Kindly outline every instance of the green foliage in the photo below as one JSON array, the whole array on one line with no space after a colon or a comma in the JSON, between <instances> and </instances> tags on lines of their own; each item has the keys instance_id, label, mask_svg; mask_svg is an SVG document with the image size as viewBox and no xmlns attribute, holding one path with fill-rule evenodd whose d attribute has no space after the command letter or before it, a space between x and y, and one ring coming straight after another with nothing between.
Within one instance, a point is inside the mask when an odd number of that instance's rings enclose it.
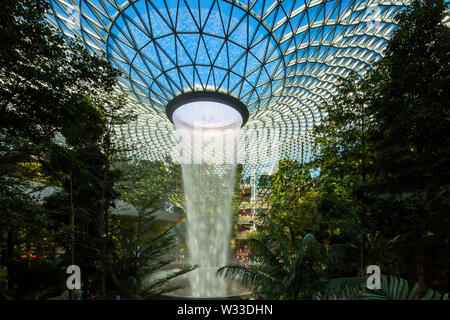
<instances>
[{"instance_id":1,"label":"green foliage","mask_svg":"<svg viewBox=\"0 0 450 320\"><path fill-rule=\"evenodd\" d=\"M382 60L371 67L364 78L352 73L341 81L337 93L323 108L327 116L316 130L317 159L309 165L289 160L280 161L278 173L261 179L261 185L271 188L269 213L261 232L248 241L253 253L263 258L263 264L222 267L219 273L252 286L256 297L286 299L347 299L357 297L361 291L361 278L355 278L358 267L361 276L367 264L378 264L384 272L419 281L410 289L407 281L401 278L382 276L382 290L362 293L361 299L439 299L442 295L432 290L424 291L427 284L436 284L448 290L442 276L448 269L450 150L449 68L450 30L443 22L448 4L441 0L416 0L396 17L399 27L394 33ZM118 74L104 58L90 54L75 40L67 42L43 20L49 5L45 0L8 0L0 3L0 214L0 282L7 280L9 291L0 293L3 298L44 299L62 291L63 266L75 262L81 266L85 293L98 292L104 299L118 293L127 298L146 298L176 289L175 277L193 269L188 266L159 278L155 275L168 265L167 251L174 245L170 227L160 228L151 213L165 202L183 208L181 169L172 163L142 161L138 163L123 162L123 153L133 147L115 139L118 128L136 119L126 108L126 97L114 94L115 78ZM27 180L44 182L60 189L43 204L29 195ZM139 210L139 218L111 217L109 210L119 198L134 205ZM35 253L44 258L39 260L19 259L21 255ZM316 179L310 175L314 168L321 173ZM233 210L238 211L236 195Z\"/></svg>"},{"instance_id":2,"label":"green foliage","mask_svg":"<svg viewBox=\"0 0 450 320\"><path fill-rule=\"evenodd\" d=\"M447 185L450 177L450 150L446 147L450 142L447 132L450 125L449 93L447 89L450 84L449 72L450 29L442 23L446 7L444 0L413 1L413 8L398 15L396 19L400 27L392 37L385 56L368 81L378 82L370 109L377 126L373 133L376 158L374 169L377 173L375 189L378 194L379 206L395 208L399 211L396 227L400 227L401 222L420 224L421 222L428 223L437 217L431 212L442 209L442 188Z\"/></svg>"},{"instance_id":3,"label":"green foliage","mask_svg":"<svg viewBox=\"0 0 450 320\"><path fill-rule=\"evenodd\" d=\"M316 160L308 164L300 164L290 160L281 160L278 172L263 182L272 189L269 215L284 237L298 249L307 233L313 233L319 244L328 250L328 257L334 259L327 266L328 274L349 277L365 274L365 265L376 264L386 273L419 280L422 291L427 283L438 283L448 290L448 284L442 276L448 265L448 210L450 154L448 129L450 125L449 96L449 61L450 43L449 28L443 24L446 6L442 0L413 1L411 9L404 10L395 18L400 28L395 31L382 60L368 69L365 78L353 73L341 79L337 93L324 107L325 119L315 129ZM266 261L287 261L282 250ZM318 292L315 297L338 299L342 296ZM315 169L320 173L317 178L311 179L309 169ZM263 232L273 229L268 221ZM257 238L264 241L264 233ZM235 266L235 274L241 269Z\"/></svg>"},{"instance_id":4,"label":"green foliage","mask_svg":"<svg viewBox=\"0 0 450 320\"><path fill-rule=\"evenodd\" d=\"M177 282L177 277L195 268L185 264L181 269L167 272L164 270L172 261L175 247L173 230L177 223L162 227L155 219L155 212L161 209L165 203L171 203L178 207L183 207L184 201L182 190L181 169L179 165L154 161L142 160L138 162L120 162L114 165L124 174L114 188L120 193L120 199L133 205L138 211L138 217L129 216L115 217L116 222L112 224L111 228L118 240L113 254L110 277L113 284L123 297L141 299L150 298L180 288L181 284Z\"/></svg>"},{"instance_id":5,"label":"green foliage","mask_svg":"<svg viewBox=\"0 0 450 320\"><path fill-rule=\"evenodd\" d=\"M134 115L127 110L125 97L103 93L95 96L91 99L83 100L79 102L86 107L85 115L66 127L61 133L65 139L65 145L52 145L45 167L52 177L63 186L66 200L58 210L67 213L71 225L73 242L68 252L73 252L78 246L77 259L72 255L72 260L79 262L80 266L91 271L91 283L100 283L95 290L99 291L102 298L106 298L106 277L108 266L107 258L114 246L114 239L109 227L109 210L114 204L119 194L114 188L122 173L114 167L115 162L120 161L120 154L125 151L113 139L116 127L125 124L135 119ZM71 222L74 215L75 224Z\"/></svg>"},{"instance_id":6,"label":"green foliage","mask_svg":"<svg viewBox=\"0 0 450 320\"><path fill-rule=\"evenodd\" d=\"M184 208L184 197L182 189L182 185L181 166L173 163L165 163L158 161L139 160L141 161L133 161L117 163L115 167L123 172L123 178L117 183L116 188L121 195L122 200L132 204L138 208L148 200L155 198L161 202L174 204L180 208Z\"/></svg>"},{"instance_id":7,"label":"green foliage","mask_svg":"<svg viewBox=\"0 0 450 320\"><path fill-rule=\"evenodd\" d=\"M190 270L188 267L144 289L143 278L168 263L161 256L172 244L173 239L168 230L159 230L153 220L139 221L139 244L132 239L123 247L109 211L122 190L121 196L143 211L147 200L158 194L158 200L182 206L180 168L170 164L168 170L162 163L152 164L155 174L145 181L136 176L149 168L143 166L135 167L135 175L125 172L133 183L129 182L128 189L116 187L123 169L131 169L116 162L125 160L122 155L134 147L117 139L117 130L137 118L128 108L126 96L115 94L115 79L119 74L105 58L91 54L78 43L76 39L68 42L44 21L50 3L44 0L8 0L0 3L0 63L2 70L0 77L0 166L0 228L6 236L0 243L2 265L7 267L9 291L2 296L31 299L48 297L47 289L56 295L62 289L47 278L51 265L55 268L75 263L81 266L85 294L97 293L102 298L110 297L116 289L129 296L132 292L143 297L167 290L165 283L171 278ZM42 181L59 189L43 203L25 195L26 184L25 180ZM15 258L24 252L28 254L37 252L46 259L18 264ZM121 286L115 288L111 277L113 268L119 268ZM59 252L58 266L50 264L57 257L56 248ZM46 289L34 283L41 277ZM135 254L134 259L128 255L131 251Z\"/></svg>"},{"instance_id":8,"label":"green foliage","mask_svg":"<svg viewBox=\"0 0 450 320\"><path fill-rule=\"evenodd\" d=\"M66 276L63 260L59 259L54 260L48 259L32 259L29 258L25 259L15 260L15 267L16 277L13 282L17 285L17 289L13 290L9 293L12 298L23 300L44 300L48 298L59 294L66 289Z\"/></svg>"},{"instance_id":9,"label":"green foliage","mask_svg":"<svg viewBox=\"0 0 450 320\"><path fill-rule=\"evenodd\" d=\"M384 272L418 280L423 288L429 283L441 283L443 287L447 286L440 270L445 270L448 263L448 247L442 244L448 241L448 188L450 161L448 129L450 125L449 95L449 74L450 30L443 22L447 5L441 0L421 0L412 2L410 9L403 10L395 19L399 27L393 34L383 58L369 70L364 78L352 74L341 81L337 95L324 107L328 117L316 129L317 160L313 164L321 170L317 185L323 191L319 211L322 216L330 218L330 232L340 231L330 241L344 241L359 251L360 272L364 272L365 265L374 263L380 266Z\"/></svg>"},{"instance_id":10,"label":"green foliage","mask_svg":"<svg viewBox=\"0 0 450 320\"><path fill-rule=\"evenodd\" d=\"M412 8L404 11L395 18L400 27L393 35L384 57L367 81L378 84L373 89L370 110L376 125L371 135L375 155L373 168L374 178L361 193L367 195L366 201L373 209L370 228L381 231L386 240L401 235L397 244L397 265L400 261L403 266L402 274L409 279L415 277L423 288L432 283L444 283L439 271L448 267L448 248L441 243L448 240L448 194L445 193L450 179L450 154L448 129L450 125L449 91L450 81L450 29L442 23L447 5L442 0L424 0L412 2ZM433 259L434 269L428 267Z\"/></svg>"},{"instance_id":11,"label":"green foliage","mask_svg":"<svg viewBox=\"0 0 450 320\"><path fill-rule=\"evenodd\" d=\"M315 199L320 196L316 191L312 190L313 181L310 175L309 168L293 160L285 159L279 162L279 169L270 179L269 187L271 190L270 199L266 199L270 204L270 209L269 214L274 224L293 239L294 246L298 247L304 235L310 231L318 229L318 213Z\"/></svg>"},{"instance_id":12,"label":"green foliage","mask_svg":"<svg viewBox=\"0 0 450 320\"><path fill-rule=\"evenodd\" d=\"M36 250L47 256L56 255L49 244L63 250L62 257L65 263L79 263L83 269L83 275L91 274L91 278L83 278L88 290L100 291L104 297L104 280L99 290L98 278L104 279L107 247L111 245L108 229L108 210L119 195L112 189L121 172L112 169L112 164L123 149L118 148L113 136L117 128L136 118L127 111L125 97L114 95L115 79L119 74L105 58L90 53L75 40L68 42L44 21L50 3L44 0L8 0L0 3L0 64L2 68L0 79L0 170L1 182L0 191L4 206L4 223L11 222L3 228L8 236L1 241L2 252L8 252L1 262L8 266L9 288L13 291L16 277L12 263L16 250L27 253ZM60 188L56 194L46 200L45 207L25 197L20 180L12 180L13 176L23 180L39 180ZM38 163L34 170L30 170L30 163ZM13 181L19 186L11 186Z\"/></svg>"},{"instance_id":13,"label":"green foliage","mask_svg":"<svg viewBox=\"0 0 450 320\"><path fill-rule=\"evenodd\" d=\"M370 92L371 92L372 83L363 81L355 74L352 74L342 79L338 87L338 94L333 97L333 100L325 105L325 110L327 115L322 124L315 128L316 138L316 142L319 154L316 162L322 174L329 174L333 176L344 177L350 177L356 180L363 181L367 179L368 171L368 166L372 163L369 139L371 130L375 124L368 107L371 102Z\"/></svg>"},{"instance_id":14,"label":"green foliage","mask_svg":"<svg viewBox=\"0 0 450 320\"><path fill-rule=\"evenodd\" d=\"M326 269L328 257L320 248L314 235L309 233L304 236L299 247L294 247L291 237L286 237L270 218L267 220L270 226L270 235L260 239L254 238L248 239L253 253L263 259L263 263L246 266L226 266L219 269L218 273L227 278L241 282L245 286L251 286L253 294L260 298L267 299L311 299L320 296L341 295L345 292L355 294L361 286L361 280L357 278L344 278L330 280Z\"/></svg>"},{"instance_id":15,"label":"green foliage","mask_svg":"<svg viewBox=\"0 0 450 320\"><path fill-rule=\"evenodd\" d=\"M363 300L442 300L448 300L448 293L442 296L439 292L429 289L424 294L420 294L419 289L419 283L416 282L410 290L408 282L404 279L391 276L389 277L382 275L381 280L381 289L374 291L377 293L365 292L361 293L360 299Z\"/></svg>"},{"instance_id":16,"label":"green foliage","mask_svg":"<svg viewBox=\"0 0 450 320\"><path fill-rule=\"evenodd\" d=\"M174 247L174 235L171 233L173 226L162 227L155 220L154 212L158 209L157 202L151 200L141 204L141 209L137 217L122 217L120 225L128 224L131 225L132 232L128 232L124 246L120 251L116 251L110 270L111 279L113 283L119 291L122 297L127 298L145 299L169 292L181 287L180 285L170 281L177 277L196 268L186 265L179 270L169 272L163 276L158 276L158 273L163 273L164 267L172 262L169 254Z\"/></svg>"},{"instance_id":17,"label":"green foliage","mask_svg":"<svg viewBox=\"0 0 450 320\"><path fill-rule=\"evenodd\" d=\"M11 142L10 136L20 136L36 143L51 139L69 115L66 111L75 108L81 97L94 94L99 91L111 91L117 73L104 58L91 55L80 45L76 42L68 43L53 29L44 20L44 16L49 7L48 1L43 0L10 0L0 2L0 63L2 70L0 77L0 115L1 137Z\"/></svg>"}]
</instances>

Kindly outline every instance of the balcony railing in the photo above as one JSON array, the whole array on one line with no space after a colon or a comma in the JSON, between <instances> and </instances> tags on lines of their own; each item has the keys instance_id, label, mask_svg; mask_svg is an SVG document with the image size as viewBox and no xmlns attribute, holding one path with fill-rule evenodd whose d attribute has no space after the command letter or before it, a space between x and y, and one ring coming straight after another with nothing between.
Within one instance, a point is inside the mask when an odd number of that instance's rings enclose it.
<instances>
[{"instance_id":1,"label":"balcony railing","mask_svg":"<svg viewBox=\"0 0 450 320\"><path fill-rule=\"evenodd\" d=\"M243 240L248 239L248 234L246 233L239 233L236 235L236 239Z\"/></svg>"},{"instance_id":2,"label":"balcony railing","mask_svg":"<svg viewBox=\"0 0 450 320\"><path fill-rule=\"evenodd\" d=\"M247 231L243 232L238 232L236 235L236 239L248 239L248 235L252 234L256 231Z\"/></svg>"},{"instance_id":3,"label":"balcony railing","mask_svg":"<svg viewBox=\"0 0 450 320\"><path fill-rule=\"evenodd\" d=\"M253 224L254 220L255 222L255 217L251 216L250 217L244 216L239 216L238 219L238 224Z\"/></svg>"},{"instance_id":4,"label":"balcony railing","mask_svg":"<svg viewBox=\"0 0 450 320\"><path fill-rule=\"evenodd\" d=\"M252 208L259 209L257 208L266 209L268 208L268 204L263 202L241 202L240 204L240 208L243 209L250 209Z\"/></svg>"}]
</instances>

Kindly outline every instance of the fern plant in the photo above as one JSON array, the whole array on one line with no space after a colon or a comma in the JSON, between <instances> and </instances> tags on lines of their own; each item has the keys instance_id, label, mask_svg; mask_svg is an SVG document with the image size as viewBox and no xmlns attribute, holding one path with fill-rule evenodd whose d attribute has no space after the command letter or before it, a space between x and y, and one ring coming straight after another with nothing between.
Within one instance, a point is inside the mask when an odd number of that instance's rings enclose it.
<instances>
[{"instance_id":1,"label":"fern plant","mask_svg":"<svg viewBox=\"0 0 450 320\"><path fill-rule=\"evenodd\" d=\"M167 252L174 247L174 236L170 234L174 225L170 225L163 228L156 222L154 214L159 207L159 203L155 202L153 198L142 205L135 223L136 230L122 254L115 257L111 257L111 270L110 274L112 282L123 298L146 299L181 288L183 285L178 281L172 282L175 278L193 270L196 266L185 265L180 269L174 270L160 277L155 276L172 262L167 256Z\"/></svg>"},{"instance_id":2,"label":"fern plant","mask_svg":"<svg viewBox=\"0 0 450 320\"><path fill-rule=\"evenodd\" d=\"M410 288L407 280L391 276L388 277L382 274L381 279L381 288L373 293L371 292L365 292L361 293L360 298L362 300L442 300L448 300L449 296L448 293L444 294L443 296L438 292L431 289L428 289L425 294L421 296L419 289L419 283L416 282L410 290Z\"/></svg>"},{"instance_id":3,"label":"fern plant","mask_svg":"<svg viewBox=\"0 0 450 320\"><path fill-rule=\"evenodd\" d=\"M248 239L249 243L263 260L261 264L245 266L234 265L226 266L219 269L218 273L226 278L237 281L243 285L252 288L252 292L257 298L272 299L327 299L331 297L355 297L363 286L360 278L350 278L328 279L325 261L327 257L320 252L316 239L311 233L305 235L299 249L295 250L290 238L280 231L271 219L267 218L271 232L270 236L259 239Z\"/></svg>"}]
</instances>

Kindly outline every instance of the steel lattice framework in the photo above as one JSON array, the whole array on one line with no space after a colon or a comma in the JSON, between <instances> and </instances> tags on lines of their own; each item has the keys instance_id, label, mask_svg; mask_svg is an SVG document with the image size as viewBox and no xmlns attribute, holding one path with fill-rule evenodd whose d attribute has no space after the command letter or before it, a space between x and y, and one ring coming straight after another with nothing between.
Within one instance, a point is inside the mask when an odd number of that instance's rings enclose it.
<instances>
[{"instance_id":1,"label":"steel lattice framework","mask_svg":"<svg viewBox=\"0 0 450 320\"><path fill-rule=\"evenodd\" d=\"M369 1L333 0L249 0L245 1L225 0L141 0L135 1L113 0L51 0L53 11L48 20L68 38L80 37L91 51L108 57L112 64L123 72L117 83L130 99L130 106L138 112L139 116L136 122L118 129L118 134L128 144L137 146L134 156L138 158L163 160L171 154L176 144L173 126L165 114L165 105L176 96L193 91L218 91L234 96L247 106L250 114L249 120L242 130L239 148L239 162L245 164L247 174L269 172L280 158L291 158L306 162L311 156L311 129L320 122L324 115L321 106L336 93L336 85L339 78L353 71L363 75L370 65L380 59L391 35L396 27L392 18L411 1Z\"/></svg>"}]
</instances>

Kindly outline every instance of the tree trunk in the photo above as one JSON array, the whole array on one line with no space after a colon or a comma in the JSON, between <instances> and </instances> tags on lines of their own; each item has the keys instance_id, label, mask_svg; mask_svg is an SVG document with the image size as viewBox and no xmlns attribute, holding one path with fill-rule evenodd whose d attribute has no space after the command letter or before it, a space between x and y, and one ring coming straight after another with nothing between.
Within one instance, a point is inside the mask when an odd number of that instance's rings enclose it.
<instances>
[{"instance_id":1,"label":"tree trunk","mask_svg":"<svg viewBox=\"0 0 450 320\"><path fill-rule=\"evenodd\" d=\"M445 265L444 276L444 280L445 292L448 292L450 289L449 276L450 278L450 263L449 265L450 259L450 224L448 224L448 217L447 219L447 227L448 225L447 232L447 236L446 241L447 245L445 257ZM450 185L447 185L447 198L448 212L450 212Z\"/></svg>"},{"instance_id":2,"label":"tree trunk","mask_svg":"<svg viewBox=\"0 0 450 320\"><path fill-rule=\"evenodd\" d=\"M99 222L99 231L101 239L101 293L100 295L102 300L106 300L106 242L107 232L105 236L104 233L108 231L105 229L105 192L107 180L107 168L105 168L104 173L102 185L102 191L100 207Z\"/></svg>"},{"instance_id":3,"label":"tree trunk","mask_svg":"<svg viewBox=\"0 0 450 320\"><path fill-rule=\"evenodd\" d=\"M70 215L71 235L71 264L74 265L75 263L75 229L74 224L75 226L74 217L74 212L73 207L74 209L73 202L73 191L72 186L73 188L72 181L72 172L70 175ZM73 300L73 290L69 290L69 294L68 298L69 300Z\"/></svg>"},{"instance_id":4,"label":"tree trunk","mask_svg":"<svg viewBox=\"0 0 450 320\"><path fill-rule=\"evenodd\" d=\"M102 200L101 207L99 218L99 231L101 242L101 286L100 299L105 300L106 298L106 259L105 248L106 248L105 244L104 229L104 217L103 206L103 202Z\"/></svg>"},{"instance_id":5,"label":"tree trunk","mask_svg":"<svg viewBox=\"0 0 450 320\"><path fill-rule=\"evenodd\" d=\"M416 266L416 273L417 281L420 287L419 292L424 293L426 288L425 279L425 260L424 251L423 236L425 228L425 219L422 219L419 223L418 229L417 240ZM422 199L426 202L428 199L428 193L429 192L425 191Z\"/></svg>"},{"instance_id":6,"label":"tree trunk","mask_svg":"<svg viewBox=\"0 0 450 320\"><path fill-rule=\"evenodd\" d=\"M360 249L360 266L361 278L364 278L365 276L366 271L365 270L365 234L364 225L361 229Z\"/></svg>"},{"instance_id":7,"label":"tree trunk","mask_svg":"<svg viewBox=\"0 0 450 320\"><path fill-rule=\"evenodd\" d=\"M8 283L7 287L9 291L14 289L14 277L15 273L14 266L14 260L13 262L14 256L14 245L15 239L13 231L9 228L7 235L7 254L8 274Z\"/></svg>"},{"instance_id":8,"label":"tree trunk","mask_svg":"<svg viewBox=\"0 0 450 320\"><path fill-rule=\"evenodd\" d=\"M425 292L426 285L425 282L425 264L424 251L423 242L419 237L418 247L417 245L416 266L416 270L417 282L419 283L420 287L419 291L423 293Z\"/></svg>"}]
</instances>

